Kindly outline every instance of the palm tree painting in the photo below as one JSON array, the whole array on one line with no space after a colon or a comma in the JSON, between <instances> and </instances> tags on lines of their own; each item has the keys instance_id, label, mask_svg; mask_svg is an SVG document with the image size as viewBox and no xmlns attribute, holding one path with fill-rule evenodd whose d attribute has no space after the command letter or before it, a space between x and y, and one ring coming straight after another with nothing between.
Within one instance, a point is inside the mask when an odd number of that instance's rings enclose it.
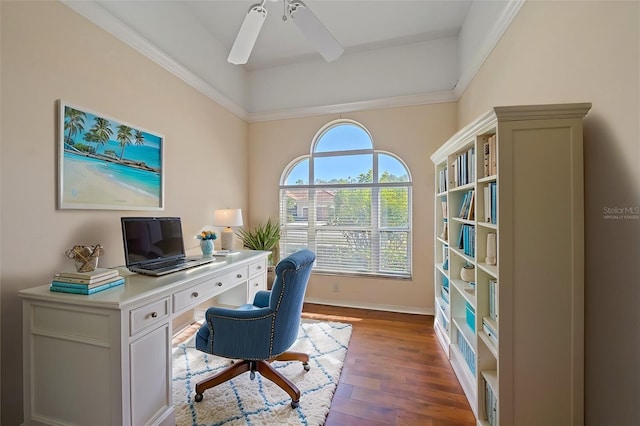
<instances>
[{"instance_id":1,"label":"palm tree painting","mask_svg":"<svg viewBox=\"0 0 640 426\"><path fill-rule=\"evenodd\" d=\"M77 133L84 130L84 126L86 115L85 113L73 108L69 108L65 110L65 115L64 130L66 134L65 141L66 142L72 141Z\"/></svg>"},{"instance_id":2,"label":"palm tree painting","mask_svg":"<svg viewBox=\"0 0 640 426\"><path fill-rule=\"evenodd\" d=\"M132 134L131 133L132 129L129 127L121 124L118 128L117 139L121 147L120 160L124 159L123 158L125 147L131 143Z\"/></svg>"},{"instance_id":3,"label":"palm tree painting","mask_svg":"<svg viewBox=\"0 0 640 426\"><path fill-rule=\"evenodd\" d=\"M163 170L163 153L164 137L136 126L60 101L59 170L58 200L59 208L85 209L140 210L160 210L164 209L163 200L164 177Z\"/></svg>"}]
</instances>

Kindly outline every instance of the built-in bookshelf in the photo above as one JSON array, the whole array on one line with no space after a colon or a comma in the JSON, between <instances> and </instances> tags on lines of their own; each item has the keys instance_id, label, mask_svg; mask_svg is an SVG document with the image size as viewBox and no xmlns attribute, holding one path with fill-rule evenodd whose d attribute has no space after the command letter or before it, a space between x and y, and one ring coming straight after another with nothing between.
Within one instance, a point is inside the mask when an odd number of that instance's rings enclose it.
<instances>
[{"instance_id":1,"label":"built-in bookshelf","mask_svg":"<svg viewBox=\"0 0 640 426\"><path fill-rule=\"evenodd\" d=\"M584 319L584 222L582 120L592 106L588 103L495 107L458 132L431 156L435 167L435 250L434 269L435 313L434 326L438 339L448 356L479 425L581 425L584 421Z\"/></svg>"}]
</instances>

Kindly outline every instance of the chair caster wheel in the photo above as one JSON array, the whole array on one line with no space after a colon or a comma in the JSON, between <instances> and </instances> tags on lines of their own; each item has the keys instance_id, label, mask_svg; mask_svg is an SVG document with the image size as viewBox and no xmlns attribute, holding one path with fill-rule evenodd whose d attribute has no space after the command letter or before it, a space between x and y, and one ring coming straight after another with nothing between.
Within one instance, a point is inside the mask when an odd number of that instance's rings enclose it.
<instances>
[{"instance_id":1,"label":"chair caster wheel","mask_svg":"<svg viewBox=\"0 0 640 426\"><path fill-rule=\"evenodd\" d=\"M292 401L291 403L291 407L295 409L296 408L299 406L299 401Z\"/></svg>"},{"instance_id":2,"label":"chair caster wheel","mask_svg":"<svg viewBox=\"0 0 640 426\"><path fill-rule=\"evenodd\" d=\"M309 371L310 369L310 365L307 363L303 363L303 367L305 371Z\"/></svg>"},{"instance_id":3,"label":"chair caster wheel","mask_svg":"<svg viewBox=\"0 0 640 426\"><path fill-rule=\"evenodd\" d=\"M250 373L250 379L253 380L255 379L255 373L256 372L252 371Z\"/></svg>"},{"instance_id":4,"label":"chair caster wheel","mask_svg":"<svg viewBox=\"0 0 640 426\"><path fill-rule=\"evenodd\" d=\"M197 393L194 398L195 402L201 402L203 399L203 394L199 393Z\"/></svg>"}]
</instances>

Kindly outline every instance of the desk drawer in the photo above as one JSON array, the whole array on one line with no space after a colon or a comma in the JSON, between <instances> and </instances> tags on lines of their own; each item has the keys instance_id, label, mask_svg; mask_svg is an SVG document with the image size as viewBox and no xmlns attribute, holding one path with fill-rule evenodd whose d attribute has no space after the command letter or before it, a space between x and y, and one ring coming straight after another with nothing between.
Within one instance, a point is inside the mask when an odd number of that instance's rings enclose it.
<instances>
[{"instance_id":1,"label":"desk drawer","mask_svg":"<svg viewBox=\"0 0 640 426\"><path fill-rule=\"evenodd\" d=\"M169 299L164 297L163 299L156 301L150 303L134 309L130 310L130 334L131 336L148 327L161 322L167 319L169 314Z\"/></svg>"},{"instance_id":2,"label":"desk drawer","mask_svg":"<svg viewBox=\"0 0 640 426\"><path fill-rule=\"evenodd\" d=\"M227 289L239 283L247 280L249 275L247 266L238 268L219 277L214 280L216 284L216 289L220 289L220 287Z\"/></svg>"},{"instance_id":3,"label":"desk drawer","mask_svg":"<svg viewBox=\"0 0 640 426\"><path fill-rule=\"evenodd\" d=\"M266 271L266 259L262 259L262 260L252 263L249 266L249 276L253 276L267 272Z\"/></svg>"},{"instance_id":4,"label":"desk drawer","mask_svg":"<svg viewBox=\"0 0 640 426\"><path fill-rule=\"evenodd\" d=\"M178 292L173 295L173 305L174 313L180 312L184 309L198 304L212 297L214 293L220 286L215 285L218 280L219 279L216 278L203 282L197 285Z\"/></svg>"},{"instance_id":5,"label":"desk drawer","mask_svg":"<svg viewBox=\"0 0 640 426\"><path fill-rule=\"evenodd\" d=\"M255 295L258 291L265 290L267 289L266 282L264 275L260 275L253 277L249 280L248 289L248 303L253 303Z\"/></svg>"}]
</instances>

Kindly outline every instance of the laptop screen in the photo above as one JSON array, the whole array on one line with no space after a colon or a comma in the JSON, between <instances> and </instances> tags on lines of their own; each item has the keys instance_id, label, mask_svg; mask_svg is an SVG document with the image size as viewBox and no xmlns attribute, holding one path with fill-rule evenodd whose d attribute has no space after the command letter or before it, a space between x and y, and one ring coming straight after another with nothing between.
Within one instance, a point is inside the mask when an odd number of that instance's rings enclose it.
<instances>
[{"instance_id":1,"label":"laptop screen","mask_svg":"<svg viewBox=\"0 0 640 426\"><path fill-rule=\"evenodd\" d=\"M177 259L184 257L185 252L180 218L176 217L121 217L125 260L126 266L134 266L166 260Z\"/></svg>"}]
</instances>

